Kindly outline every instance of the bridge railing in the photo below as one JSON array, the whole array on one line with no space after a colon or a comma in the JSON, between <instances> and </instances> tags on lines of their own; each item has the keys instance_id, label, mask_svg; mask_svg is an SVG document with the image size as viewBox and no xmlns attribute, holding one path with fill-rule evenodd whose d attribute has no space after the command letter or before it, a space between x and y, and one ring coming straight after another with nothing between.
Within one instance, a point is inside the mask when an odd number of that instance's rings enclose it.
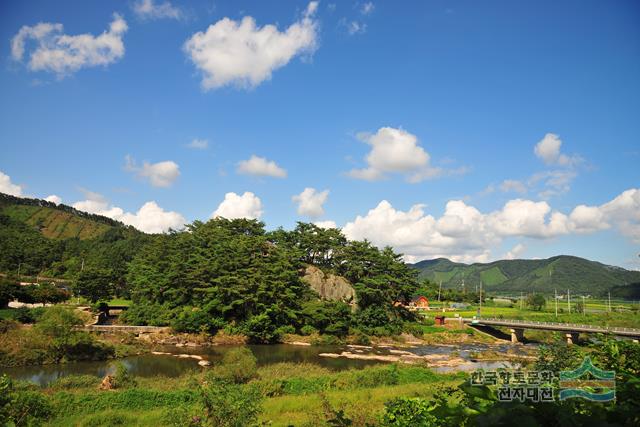
<instances>
[{"instance_id":1,"label":"bridge railing","mask_svg":"<svg viewBox=\"0 0 640 427\"><path fill-rule=\"evenodd\" d=\"M488 321L507 325L512 324L528 325L547 326L555 326L570 329L583 329L602 330L610 332L623 332L638 333L640 336L640 329L621 327L614 327L590 325L556 322L544 322L528 320L514 319L509 319L487 318L482 317L474 320L483 321Z\"/></svg>"}]
</instances>

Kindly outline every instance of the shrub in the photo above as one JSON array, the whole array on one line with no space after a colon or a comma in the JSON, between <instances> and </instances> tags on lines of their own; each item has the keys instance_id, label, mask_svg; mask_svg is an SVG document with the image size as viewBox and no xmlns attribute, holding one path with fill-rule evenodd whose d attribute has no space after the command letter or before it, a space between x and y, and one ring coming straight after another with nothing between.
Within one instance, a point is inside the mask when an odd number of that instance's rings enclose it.
<instances>
[{"instance_id":1,"label":"shrub","mask_svg":"<svg viewBox=\"0 0 640 427\"><path fill-rule=\"evenodd\" d=\"M20 390L15 387L12 380L8 376L4 375L0 379L0 425L7 426L30 426L39 424L40 421L48 419L52 415L53 411L52 405L49 401L42 393L31 390Z\"/></svg>"},{"instance_id":2,"label":"shrub","mask_svg":"<svg viewBox=\"0 0 640 427\"><path fill-rule=\"evenodd\" d=\"M277 327L267 313L263 313L253 316L243 324L243 329L250 341L260 343L271 343L279 341L281 337Z\"/></svg>"},{"instance_id":3,"label":"shrub","mask_svg":"<svg viewBox=\"0 0 640 427\"><path fill-rule=\"evenodd\" d=\"M303 335L307 336L312 335L318 332L318 330L312 326L310 325L305 325L300 329L300 333Z\"/></svg>"},{"instance_id":4,"label":"shrub","mask_svg":"<svg viewBox=\"0 0 640 427\"><path fill-rule=\"evenodd\" d=\"M431 406L427 400L420 398L396 398L385 404L385 411L383 417L383 425L387 426L408 427L423 427L440 425L437 418L431 414Z\"/></svg>"},{"instance_id":5,"label":"shrub","mask_svg":"<svg viewBox=\"0 0 640 427\"><path fill-rule=\"evenodd\" d=\"M220 329L224 327L225 323L223 319L213 317L203 310L192 307L184 307L171 322L171 327L177 332L182 332L195 333L206 332L213 335Z\"/></svg>"},{"instance_id":6,"label":"shrub","mask_svg":"<svg viewBox=\"0 0 640 427\"><path fill-rule=\"evenodd\" d=\"M285 326L280 326L280 327L276 329L276 334L280 335L280 336L288 334L295 334L296 330L294 329L296 328L291 325L283 325Z\"/></svg>"},{"instance_id":7,"label":"shrub","mask_svg":"<svg viewBox=\"0 0 640 427\"><path fill-rule=\"evenodd\" d=\"M123 363L120 362L116 364L116 372L113 378L114 380L113 384L115 388L132 388L137 386L137 382L134 376L131 375L126 367Z\"/></svg>"},{"instance_id":8,"label":"shrub","mask_svg":"<svg viewBox=\"0 0 640 427\"><path fill-rule=\"evenodd\" d=\"M251 350L245 347L238 347L230 350L225 354L221 365L215 367L211 372L211 377L217 377L238 384L247 382L256 377L257 369L257 361Z\"/></svg>"},{"instance_id":9,"label":"shrub","mask_svg":"<svg viewBox=\"0 0 640 427\"><path fill-rule=\"evenodd\" d=\"M169 326L174 315L169 308L163 305L152 303L137 303L132 305L125 311L121 314L120 319L128 324L136 325L165 326Z\"/></svg>"},{"instance_id":10,"label":"shrub","mask_svg":"<svg viewBox=\"0 0 640 427\"><path fill-rule=\"evenodd\" d=\"M243 427L252 425L256 422L261 409L262 398L258 389L254 386L239 385L227 382L221 379L212 379L203 384L199 389L199 397L201 402L204 407L206 416L206 425L218 427Z\"/></svg>"}]
</instances>

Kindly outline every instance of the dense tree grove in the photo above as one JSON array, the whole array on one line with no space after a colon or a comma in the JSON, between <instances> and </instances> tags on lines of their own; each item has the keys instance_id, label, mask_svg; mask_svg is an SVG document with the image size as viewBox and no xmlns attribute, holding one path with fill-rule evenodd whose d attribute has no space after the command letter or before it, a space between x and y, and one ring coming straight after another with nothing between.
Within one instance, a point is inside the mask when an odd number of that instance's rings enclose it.
<instances>
[{"instance_id":1,"label":"dense tree grove","mask_svg":"<svg viewBox=\"0 0 640 427\"><path fill-rule=\"evenodd\" d=\"M134 324L170 325L181 331L214 333L221 328L246 334L256 341L273 341L286 332L318 333L342 336L354 331L369 334L398 333L409 313L393 304L408 301L419 286L415 270L406 266L399 255L390 248L379 249L366 241L350 241L337 229L324 229L310 223L300 223L291 231L280 229L267 232L263 223L255 220L215 218L205 223L196 221L183 231L157 235L148 235L114 221L86 215L82 218L110 226L106 231L84 240L77 238L55 239L45 237L36 226L28 224L15 214L0 213L0 271L14 281L43 281L42 276L69 280L65 288L93 303L119 297L134 299L134 304L123 318ZM301 280L308 264L346 278L354 287L357 301L323 301ZM0 285L0 305L4 306L11 300L17 298L25 302L58 302L69 297L68 293L54 292L55 286L42 285L28 292L9 283ZM44 208L62 208L42 202ZM0 204L16 202L2 199ZM27 200L19 203L37 203Z\"/></svg>"},{"instance_id":2,"label":"dense tree grove","mask_svg":"<svg viewBox=\"0 0 640 427\"><path fill-rule=\"evenodd\" d=\"M284 331L300 330L306 326L321 332L336 335L346 335L352 327L372 333L392 332L388 328L399 328L404 317L409 315L403 309L394 307L394 302L408 300L418 286L416 275L390 248L379 250L368 242L350 242L336 229L323 229L311 224L300 223L293 231L278 230L266 233L263 223L253 220L215 218L206 223L195 222L184 231L157 236L130 264L127 278L135 304L125 315L128 322L147 324L171 324L177 329L193 332L200 331L214 332L221 327L236 328L256 341L273 341ZM345 277L352 283L356 291L358 307L354 314L348 304L341 302L321 302L301 279L305 264L312 264Z\"/></svg>"}]
</instances>

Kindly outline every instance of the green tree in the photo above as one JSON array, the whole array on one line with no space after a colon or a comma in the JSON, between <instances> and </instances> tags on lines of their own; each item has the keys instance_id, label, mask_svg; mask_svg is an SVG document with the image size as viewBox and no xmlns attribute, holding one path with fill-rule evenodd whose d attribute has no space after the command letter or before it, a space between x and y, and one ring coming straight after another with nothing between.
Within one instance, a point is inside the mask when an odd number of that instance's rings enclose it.
<instances>
[{"instance_id":1,"label":"green tree","mask_svg":"<svg viewBox=\"0 0 640 427\"><path fill-rule=\"evenodd\" d=\"M101 269L85 268L79 275L73 286L75 294L86 298L94 303L100 300L107 300L113 295L114 291L112 275L110 271Z\"/></svg>"},{"instance_id":2,"label":"green tree","mask_svg":"<svg viewBox=\"0 0 640 427\"><path fill-rule=\"evenodd\" d=\"M537 311L541 311L544 306L545 306L546 302L545 298L542 294L538 294L534 293L528 295L526 300L526 304L534 310Z\"/></svg>"}]
</instances>

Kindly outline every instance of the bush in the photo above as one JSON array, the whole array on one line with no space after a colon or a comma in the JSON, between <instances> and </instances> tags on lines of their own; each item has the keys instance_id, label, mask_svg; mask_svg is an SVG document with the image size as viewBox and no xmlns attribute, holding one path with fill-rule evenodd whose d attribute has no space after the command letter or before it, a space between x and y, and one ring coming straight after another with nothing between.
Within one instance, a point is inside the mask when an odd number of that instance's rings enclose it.
<instances>
[{"instance_id":1,"label":"bush","mask_svg":"<svg viewBox=\"0 0 640 427\"><path fill-rule=\"evenodd\" d=\"M4 375L0 379L0 425L7 426L30 426L39 424L40 421L48 419L52 415L53 411L52 405L49 401L42 393L31 390L20 390L15 387L12 380L8 376Z\"/></svg>"},{"instance_id":2,"label":"bush","mask_svg":"<svg viewBox=\"0 0 640 427\"><path fill-rule=\"evenodd\" d=\"M396 398L385 404L385 411L383 417L383 425L387 426L410 427L423 427L440 425L437 418L431 414L431 406L427 400L420 398Z\"/></svg>"},{"instance_id":3,"label":"bush","mask_svg":"<svg viewBox=\"0 0 640 427\"><path fill-rule=\"evenodd\" d=\"M238 384L247 382L256 377L257 369L257 360L251 351L245 347L239 347L228 351L223 358L222 364L212 369L211 376L223 379Z\"/></svg>"},{"instance_id":4,"label":"bush","mask_svg":"<svg viewBox=\"0 0 640 427\"><path fill-rule=\"evenodd\" d=\"M205 425L220 427L243 427L252 425L256 422L261 409L262 398L258 389L253 386L246 386L229 383L220 379L214 379L202 385L199 389L199 397L201 402L204 407L206 416Z\"/></svg>"},{"instance_id":5,"label":"bush","mask_svg":"<svg viewBox=\"0 0 640 427\"><path fill-rule=\"evenodd\" d=\"M250 341L260 343L273 343L278 341L281 339L281 335L278 330L278 329L268 314L267 312L252 316L248 321L243 324L243 329Z\"/></svg>"},{"instance_id":6,"label":"bush","mask_svg":"<svg viewBox=\"0 0 640 427\"><path fill-rule=\"evenodd\" d=\"M305 325L300 329L300 333L303 335L307 336L312 335L318 332L318 330L312 326L310 325Z\"/></svg>"},{"instance_id":7,"label":"bush","mask_svg":"<svg viewBox=\"0 0 640 427\"><path fill-rule=\"evenodd\" d=\"M34 308L29 308L24 306L11 311L11 317L15 320L21 323L26 324L30 324L34 323L42 316L46 309L42 307Z\"/></svg>"},{"instance_id":8,"label":"bush","mask_svg":"<svg viewBox=\"0 0 640 427\"><path fill-rule=\"evenodd\" d=\"M130 388L137 387L137 382L135 378L131 375L126 367L123 363L120 362L116 364L116 372L112 379L114 379L113 384L114 388Z\"/></svg>"},{"instance_id":9,"label":"bush","mask_svg":"<svg viewBox=\"0 0 640 427\"><path fill-rule=\"evenodd\" d=\"M296 328L291 325L284 325L276 329L276 334L282 336L288 334L295 334L296 330L294 329Z\"/></svg>"},{"instance_id":10,"label":"bush","mask_svg":"<svg viewBox=\"0 0 640 427\"><path fill-rule=\"evenodd\" d=\"M218 330L224 327L225 323L223 319L213 317L203 310L192 307L184 307L171 322L171 327L177 332L197 333L206 332L213 335L217 333Z\"/></svg>"},{"instance_id":11,"label":"bush","mask_svg":"<svg viewBox=\"0 0 640 427\"><path fill-rule=\"evenodd\" d=\"M121 314L120 319L127 324L143 326L169 326L174 316L174 315L169 308L163 305L152 303L136 303L131 306Z\"/></svg>"}]
</instances>

